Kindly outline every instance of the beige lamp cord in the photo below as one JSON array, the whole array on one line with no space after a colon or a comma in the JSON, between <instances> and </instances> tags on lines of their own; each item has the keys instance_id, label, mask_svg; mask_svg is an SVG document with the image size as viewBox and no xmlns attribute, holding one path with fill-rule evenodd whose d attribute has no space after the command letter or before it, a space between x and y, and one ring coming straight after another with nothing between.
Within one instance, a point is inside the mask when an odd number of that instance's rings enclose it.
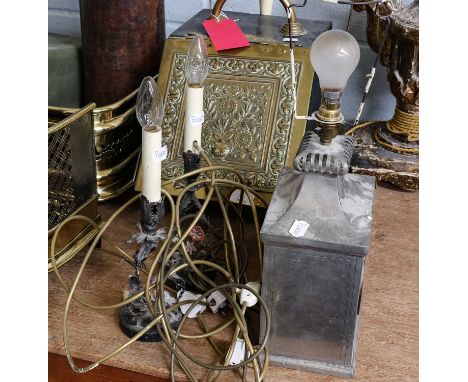
<instances>
[{"instance_id":1,"label":"beige lamp cord","mask_svg":"<svg viewBox=\"0 0 468 382\"><path fill-rule=\"evenodd\" d=\"M247 381L247 367L252 365L255 382L263 381L268 363L268 352L266 346L269 337L270 323L270 314L264 301L255 290L241 283L245 270L240 269L239 260L241 244L236 238L228 214L230 208L235 212L239 219L239 235L243 239L242 203L244 192L249 199L256 232L258 257L262 265L262 247L259 235L259 222L254 197L266 207L267 203L257 192L246 186L240 173L236 170L226 166L214 165L199 147L195 145L206 162L207 166L164 182L163 187L194 175L204 175L200 179L185 187L178 196L175 203L167 191L161 190L169 202L171 215L166 239L160 245L148 271L144 290L137 294L120 302L109 305L99 305L88 302L76 295L77 286L82 274L100 239L109 244L117 252L112 254L123 258L128 262L133 262L133 258L117 245L103 236L106 230L119 215L133 203L139 199L139 194L133 197L119 208L100 229L96 223L84 216L75 215L64 220L57 228L52 238L51 247L51 263L59 281L68 294L64 312L63 325L63 336L66 355L72 369L79 373L87 372L105 362L125 349L156 325L158 331L171 353L170 371L171 381L175 381L175 363L182 370L190 381L194 382L198 381L186 359L210 370L206 379L211 382L216 381L221 372L231 370L238 373L243 381ZM151 301L150 292L156 288L157 310L151 304L147 304L155 319L136 335L97 361L85 367L77 367L70 351L68 340L68 321L70 305L73 300L88 308L97 310L117 309L145 295L147 301ZM205 260L192 260L186 248L184 241L203 215L212 197L216 196L224 221L224 252L226 269L213 262ZM93 226L98 232L90 246L71 285L67 285L60 273L56 263L55 252L57 238L64 226L74 220L82 220ZM186 317L197 304L203 304L202 299L217 290L223 294L235 315L216 328L210 330L200 314L197 319L205 333L192 336L182 332ZM201 297L196 300L177 303L167 309L164 303L164 290L170 289L164 286L169 277L184 268L189 268L210 287ZM248 290L256 296L266 316L264 339L258 346L254 346L249 336L244 315L247 306L240 306L236 299L236 288ZM184 194L197 185L207 188L206 199L188 227L183 232L179 215L181 201ZM196 339L205 338L219 356L218 361L214 364L208 364L199 360L181 345L179 338L188 339ZM224 355L213 340L213 336L232 325L236 324L228 353ZM236 365L228 365L238 336L244 339L250 355L247 359ZM170 328L168 314L182 305L191 304L176 332ZM226 283L219 286L200 270L198 266L208 267L216 270L226 279ZM178 249L186 261L166 274L165 266L160 266L167 263ZM237 207L220 191L220 187L229 187L234 191L240 188L241 196ZM214 177L219 170L228 171L237 177L238 181ZM179 239L176 243L170 242L175 231ZM157 275L157 282L151 283L153 275ZM264 353L263 363L258 357ZM234 270L229 266L232 259Z\"/></svg>"}]
</instances>

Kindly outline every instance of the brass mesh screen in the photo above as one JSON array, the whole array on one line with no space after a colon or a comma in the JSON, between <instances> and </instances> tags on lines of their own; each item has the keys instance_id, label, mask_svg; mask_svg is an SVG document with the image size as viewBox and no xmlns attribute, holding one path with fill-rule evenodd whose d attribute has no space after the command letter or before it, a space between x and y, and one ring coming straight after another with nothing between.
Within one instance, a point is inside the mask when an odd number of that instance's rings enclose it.
<instances>
[{"instance_id":1,"label":"brass mesh screen","mask_svg":"<svg viewBox=\"0 0 468 382\"><path fill-rule=\"evenodd\" d=\"M49 134L48 141L48 228L49 230L58 224L62 221L75 210L75 197L73 193L73 179L71 171L72 167L71 160L71 148L70 141L72 124L52 134Z\"/></svg>"}]
</instances>

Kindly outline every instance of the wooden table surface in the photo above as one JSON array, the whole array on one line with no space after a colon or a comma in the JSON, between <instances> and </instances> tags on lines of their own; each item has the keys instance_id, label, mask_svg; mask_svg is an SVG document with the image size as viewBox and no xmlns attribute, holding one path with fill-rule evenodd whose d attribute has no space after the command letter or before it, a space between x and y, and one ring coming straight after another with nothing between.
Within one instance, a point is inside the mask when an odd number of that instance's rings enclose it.
<instances>
[{"instance_id":1,"label":"wooden table surface","mask_svg":"<svg viewBox=\"0 0 468 382\"><path fill-rule=\"evenodd\" d=\"M369 256L367 258L362 301L355 381L390 382L418 381L418 375L418 217L418 193L408 193L378 185L373 214L373 230ZM58 282L55 275L50 273L49 281L49 381L130 381L139 382L145 380L161 381L168 378L168 352L164 345L159 343L135 343L121 353L107 361L106 366L101 366L87 374L73 374L66 364L62 335L62 322L66 294ZM91 311L74 302L70 311L69 328L69 343L74 358L94 362L127 340L120 330L118 323L118 311ZM110 254L109 246L105 244L90 260L77 289L77 293L84 298L102 304L121 302L122 288L131 272L130 266L122 260ZM117 219L106 234L131 254L134 247L124 243L137 229L138 207L137 203ZM268 371L266 381L277 382L307 381L328 382L340 381L344 379L301 371L271 366ZM187 347L204 361L213 360L214 353L204 340L187 342ZM84 255L80 254L60 269L65 279L71 282ZM100 205L101 216L105 219L121 204L125 201L125 197ZM231 372L225 372L218 380L223 382L240 380ZM198 377L203 381L206 374L204 370L194 365ZM228 341L227 333L217 339L222 343ZM196 323L187 326L187 331L196 330ZM206 320L211 325L216 325L216 317ZM179 372L175 380L185 380L183 374ZM90 362L81 362L81 367Z\"/></svg>"}]
</instances>

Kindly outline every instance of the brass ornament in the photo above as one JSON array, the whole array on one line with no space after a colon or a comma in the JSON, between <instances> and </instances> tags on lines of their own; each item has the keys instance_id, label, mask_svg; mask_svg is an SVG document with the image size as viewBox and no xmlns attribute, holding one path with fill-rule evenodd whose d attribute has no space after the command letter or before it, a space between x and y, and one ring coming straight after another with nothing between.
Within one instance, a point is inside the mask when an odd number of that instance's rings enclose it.
<instances>
[{"instance_id":1,"label":"brass ornament","mask_svg":"<svg viewBox=\"0 0 468 382\"><path fill-rule=\"evenodd\" d=\"M291 21L291 36L295 37L299 36L304 35L308 32L307 31L300 22L296 21ZM281 34L285 36L289 36L289 27L288 22L281 27L280 32ZM290 8L293 10L294 12L294 8ZM295 18L295 12L294 14L294 20Z\"/></svg>"},{"instance_id":2,"label":"brass ornament","mask_svg":"<svg viewBox=\"0 0 468 382\"><path fill-rule=\"evenodd\" d=\"M210 71L204 83L204 111L205 115L202 133L202 147L215 164L231 165L243 175L248 185L258 191L269 194L274 190L281 168L291 165L305 129L305 121L296 121L293 117L293 100L291 90L289 52L284 44L267 45L253 44L246 50L239 49L227 52L216 52L209 41L207 41L208 51L210 58ZM163 122L163 142L168 148L168 156L162 165L162 179L171 179L183 173L183 144L185 88L184 66L189 39L174 38L167 41L163 57L158 84L165 99L165 116ZM308 49L297 47L295 52L296 60L296 81L302 81L298 96L298 113L307 113L313 75L313 70L308 57L309 53ZM224 171L219 171L219 176L230 178L234 176ZM140 188L140 182L137 178L136 190Z\"/></svg>"}]
</instances>

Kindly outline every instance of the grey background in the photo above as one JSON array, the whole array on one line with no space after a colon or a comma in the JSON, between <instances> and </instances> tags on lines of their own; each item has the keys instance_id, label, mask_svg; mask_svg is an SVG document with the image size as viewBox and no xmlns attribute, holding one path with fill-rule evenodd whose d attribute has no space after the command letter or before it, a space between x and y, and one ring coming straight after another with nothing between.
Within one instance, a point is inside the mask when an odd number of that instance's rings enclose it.
<instances>
[{"instance_id":1,"label":"grey background","mask_svg":"<svg viewBox=\"0 0 468 382\"><path fill-rule=\"evenodd\" d=\"M370 70L376 54L368 47L365 36L366 22L365 12L359 13L353 12L349 30L359 42L361 49L361 59L357 68L351 77L343 96L342 107L343 114L347 120L354 120L366 83L366 75ZM395 99L390 92L389 86L386 80L386 68L379 63L372 87L367 98L366 105L361 120L387 120L392 117L395 104ZM48 0L48 10L49 32L80 37L79 0ZM165 0L166 36L170 35L173 31L203 8L211 8L216 0ZM298 17L303 18L321 20L332 20L333 28L345 29L348 20L349 6L327 3L320 0L308 0L306 7L297 9ZM223 10L253 13L259 13L259 1L253 0L228 0ZM286 16L284 9L279 1L274 1L273 15ZM404 3L410 3L410 0L405 0ZM295 0L299 2L303 0Z\"/></svg>"}]
</instances>

